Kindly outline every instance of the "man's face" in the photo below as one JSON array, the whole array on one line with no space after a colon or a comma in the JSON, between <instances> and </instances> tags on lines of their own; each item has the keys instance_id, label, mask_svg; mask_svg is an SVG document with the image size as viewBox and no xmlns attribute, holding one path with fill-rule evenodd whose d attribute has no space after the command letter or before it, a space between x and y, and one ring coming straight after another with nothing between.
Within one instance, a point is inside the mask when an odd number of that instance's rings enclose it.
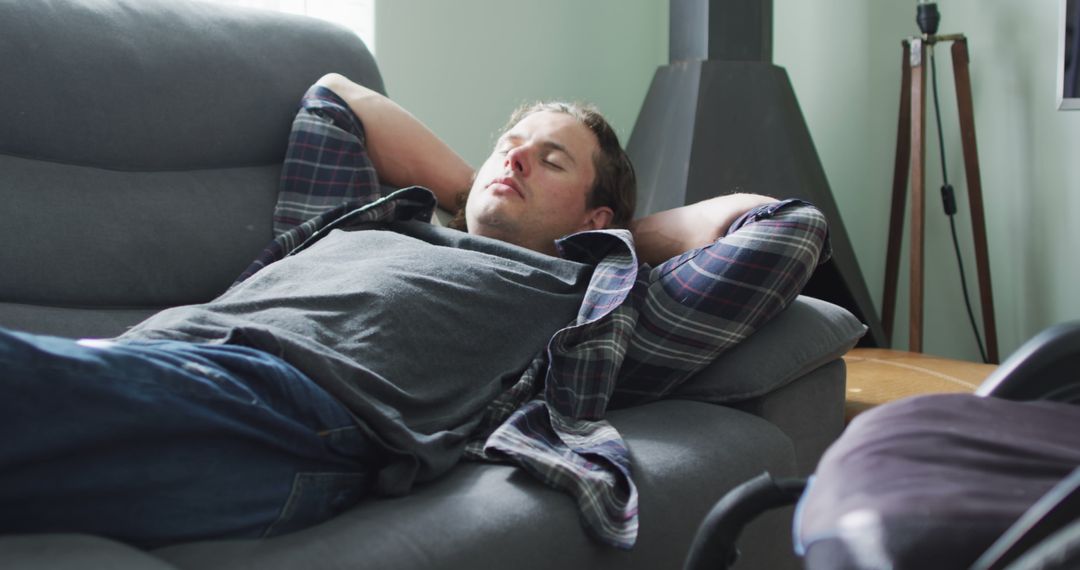
<instances>
[{"instance_id":1,"label":"man's face","mask_svg":"<svg viewBox=\"0 0 1080 570\"><path fill-rule=\"evenodd\" d=\"M477 174L466 204L466 219L470 233L487 236L545 253L554 254L554 240L574 232L605 227L611 218L611 208L586 208L586 199L596 176L592 158L599 148L595 135L574 117L560 112L541 111L527 116L500 137L491 156L487 159Z\"/></svg>"}]
</instances>

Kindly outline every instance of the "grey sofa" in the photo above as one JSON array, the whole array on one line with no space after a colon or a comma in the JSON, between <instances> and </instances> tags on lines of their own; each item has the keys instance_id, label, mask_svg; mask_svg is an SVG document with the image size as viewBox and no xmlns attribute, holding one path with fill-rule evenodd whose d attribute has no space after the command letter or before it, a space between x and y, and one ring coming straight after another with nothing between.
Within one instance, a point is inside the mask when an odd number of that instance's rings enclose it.
<instances>
[{"instance_id":1,"label":"grey sofa","mask_svg":"<svg viewBox=\"0 0 1080 570\"><path fill-rule=\"evenodd\" d=\"M384 88L373 58L356 36L339 27L305 18L177 0L0 0L0 244L0 327L71 337L110 337L164 307L206 301L223 291L268 241L280 165L297 100L308 85L326 72L339 72L380 91ZM842 308L801 297L791 307L684 387L679 398L611 413L609 418L629 442L640 495L640 537L633 551L617 551L592 542L581 527L573 501L511 466L462 463L447 476L404 497L371 499L323 525L274 539L205 541L144 552L107 538L76 534L0 536L0 567L155 568L580 568L659 569L680 567L696 528L709 507L731 487L765 470L778 475L807 473L842 428L845 368L839 357L864 333L864 327ZM790 568L788 516L778 514L754 523L743 540L745 567Z\"/></svg>"}]
</instances>

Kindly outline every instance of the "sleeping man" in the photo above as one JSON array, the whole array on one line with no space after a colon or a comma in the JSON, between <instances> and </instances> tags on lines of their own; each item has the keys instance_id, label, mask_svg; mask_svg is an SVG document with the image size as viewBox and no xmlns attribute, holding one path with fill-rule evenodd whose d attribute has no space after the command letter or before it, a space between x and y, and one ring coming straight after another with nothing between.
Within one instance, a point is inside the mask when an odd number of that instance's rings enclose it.
<instances>
[{"instance_id":1,"label":"sleeping man","mask_svg":"<svg viewBox=\"0 0 1080 570\"><path fill-rule=\"evenodd\" d=\"M745 338L792 301L828 250L824 215L808 204L753 195L730 195L634 220L634 170L609 124L591 107L548 102L519 110L477 172L397 104L339 75L327 75L304 95L290 137L275 214L275 241L229 290L208 303L164 310L116 339L76 341L0 330L0 423L8 437L0 458L0 532L90 532L148 547L212 537L259 537L284 533L323 521L371 494L399 495L444 473L462 459L516 463L577 499L587 531L606 544L629 549L637 535L637 498L625 443L604 417L606 410L660 399L722 352ZM435 204L454 210L465 204L450 228L429 223Z\"/></svg>"}]
</instances>

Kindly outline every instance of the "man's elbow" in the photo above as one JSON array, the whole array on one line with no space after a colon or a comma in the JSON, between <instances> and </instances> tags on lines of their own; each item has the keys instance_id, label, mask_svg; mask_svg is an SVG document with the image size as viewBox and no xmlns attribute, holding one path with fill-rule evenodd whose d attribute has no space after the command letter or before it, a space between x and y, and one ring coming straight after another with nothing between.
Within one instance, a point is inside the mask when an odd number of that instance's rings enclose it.
<instances>
[{"instance_id":1,"label":"man's elbow","mask_svg":"<svg viewBox=\"0 0 1080 570\"><path fill-rule=\"evenodd\" d=\"M338 73L327 73L315 83L330 90L347 102L359 116L361 107L368 101L377 101L385 98L382 94L357 83Z\"/></svg>"}]
</instances>

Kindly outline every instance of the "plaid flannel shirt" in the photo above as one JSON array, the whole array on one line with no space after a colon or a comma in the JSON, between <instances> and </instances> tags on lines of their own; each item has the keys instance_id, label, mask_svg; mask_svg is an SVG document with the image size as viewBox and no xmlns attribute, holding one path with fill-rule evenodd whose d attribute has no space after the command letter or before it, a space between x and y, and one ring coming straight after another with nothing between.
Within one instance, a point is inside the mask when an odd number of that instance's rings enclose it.
<instances>
[{"instance_id":1,"label":"plaid flannel shirt","mask_svg":"<svg viewBox=\"0 0 1080 570\"><path fill-rule=\"evenodd\" d=\"M467 459L511 462L523 468L548 485L566 491L575 498L587 529L599 540L619 548L631 548L638 534L637 491L632 478L628 447L613 426L602 418L609 407L634 405L660 399L724 351L744 339L794 299L818 263L829 256L825 218L816 208L794 199L758 207L739 218L722 238L710 245L684 253L654 268L638 263L629 231L605 230L578 233L558 240L558 251L566 258L596 265L575 323L556 332L515 384L490 404L480 427L466 449ZM362 123L339 97L317 85L305 94L291 131L274 218L276 239L237 281L278 259L297 252L329 230L363 222L415 219L430 221L436 202L432 192L416 186L384 195L366 152Z\"/></svg>"}]
</instances>

